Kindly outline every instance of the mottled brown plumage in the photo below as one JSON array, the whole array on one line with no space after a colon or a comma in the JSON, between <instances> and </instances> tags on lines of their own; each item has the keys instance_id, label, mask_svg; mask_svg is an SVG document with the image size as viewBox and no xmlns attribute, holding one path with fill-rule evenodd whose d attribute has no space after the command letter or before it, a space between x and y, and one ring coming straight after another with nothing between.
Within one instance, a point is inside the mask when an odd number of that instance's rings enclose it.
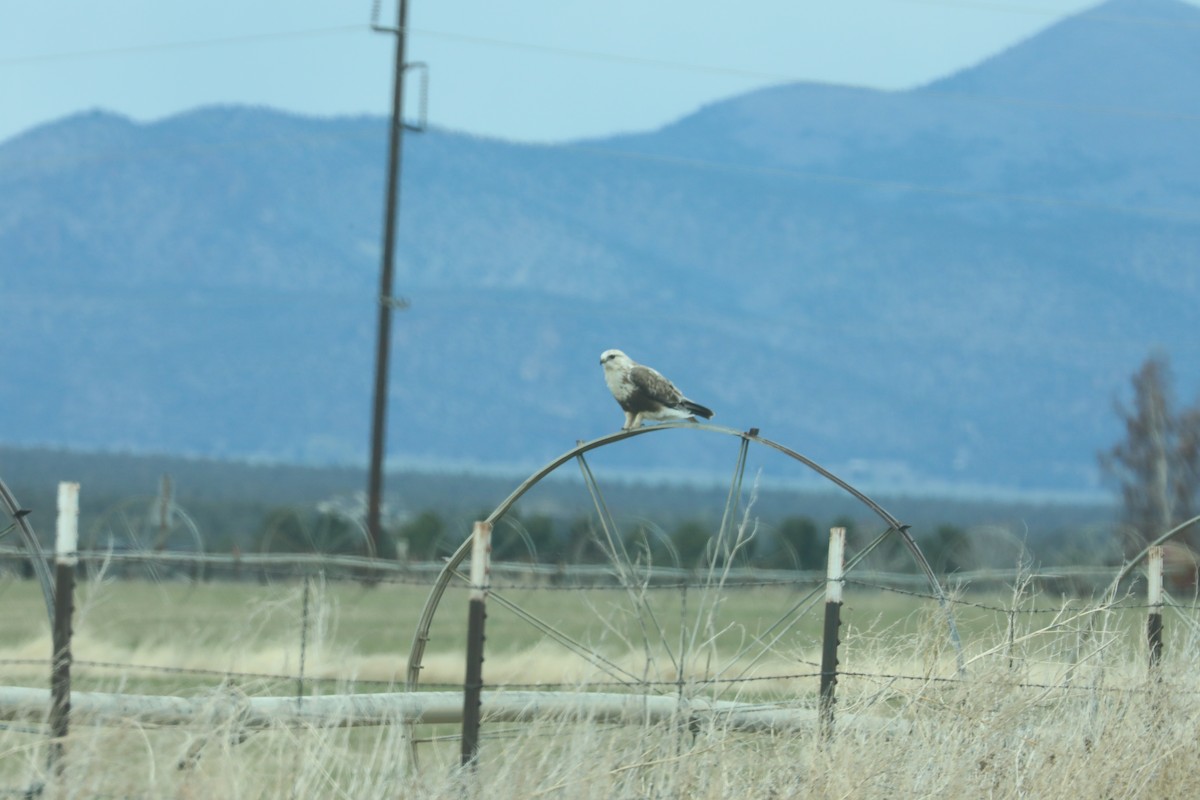
<instances>
[{"instance_id":1,"label":"mottled brown plumage","mask_svg":"<svg viewBox=\"0 0 1200 800\"><path fill-rule=\"evenodd\" d=\"M625 423L621 428L630 429L638 427L646 420L660 421L701 417L708 419L714 415L711 410L686 398L674 384L654 369L636 363L620 350L607 350L601 356L601 363L604 369L606 384L625 413Z\"/></svg>"}]
</instances>

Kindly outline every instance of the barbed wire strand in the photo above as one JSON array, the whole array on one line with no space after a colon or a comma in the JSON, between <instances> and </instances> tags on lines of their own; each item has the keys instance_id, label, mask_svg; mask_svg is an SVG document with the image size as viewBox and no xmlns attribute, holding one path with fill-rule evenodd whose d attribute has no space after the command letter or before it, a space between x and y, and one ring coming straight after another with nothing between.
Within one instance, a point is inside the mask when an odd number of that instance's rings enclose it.
<instances>
[{"instance_id":1,"label":"barbed wire strand","mask_svg":"<svg viewBox=\"0 0 1200 800\"><path fill-rule=\"evenodd\" d=\"M989 680L994 674L987 673L980 677L940 676L838 669L838 677L882 681L902 681L976 687L982 685L995 685L1007 688L1035 690L1098 691L1131 695L1160 692L1164 689L1180 694L1200 696L1200 689L1158 679L1144 685L1100 687L1092 684L1052 683L1001 679ZM680 685L677 679L648 680L638 679L634 681L578 681L515 683L503 682L487 683L486 688L496 691L530 691L610 689L661 689L673 695ZM285 684L295 681L297 675L285 674L240 672L236 671L78 660L72 665L82 668L96 668L214 676L224 679L264 679ZM729 684L801 681L820 678L820 671L787 673L749 676L699 678L685 681L684 686L693 691L709 687L718 687ZM396 687L402 685L402 681L352 678L324 678L309 675L306 679L313 683L332 683L349 686L370 685ZM1 665L32 665L50 667L49 659L0 659ZM462 688L462 683L422 683L422 691L456 691ZM747 704L748 708L770 708L807 701L792 699Z\"/></svg>"}]
</instances>

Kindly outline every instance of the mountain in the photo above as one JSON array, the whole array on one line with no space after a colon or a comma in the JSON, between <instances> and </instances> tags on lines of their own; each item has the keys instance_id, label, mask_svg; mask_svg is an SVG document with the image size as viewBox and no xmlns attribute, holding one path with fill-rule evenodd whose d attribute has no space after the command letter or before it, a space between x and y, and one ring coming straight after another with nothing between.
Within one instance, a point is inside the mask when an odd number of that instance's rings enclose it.
<instances>
[{"instance_id":1,"label":"mountain","mask_svg":"<svg viewBox=\"0 0 1200 800\"><path fill-rule=\"evenodd\" d=\"M810 179L911 183L952 192L992 192L1115 207L1155 208L1194 215L1200 208L1193 183L1200 166L1200 150L1194 146L1200 103L1193 81L1200 79L1200 48L1197 43L1199 8L1174 0L1116 0L1068 19L983 63L916 90L893 92L805 83L778 86L717 103L658 132L622 138L630 150L735 163L767 169L803 170Z\"/></svg>"},{"instance_id":2,"label":"mountain","mask_svg":"<svg viewBox=\"0 0 1200 800\"><path fill-rule=\"evenodd\" d=\"M396 293L413 301L394 321L389 452L395 463L535 467L575 444L616 429L621 414L603 386L597 355L612 346L660 368L731 428L752 427L857 481L895 491L1002 489L1096 492L1095 454L1122 435L1111 405L1143 358L1158 347L1173 356L1185 395L1195 391L1200 342L1192 330L1200 297L1200 112L1193 87L1200 85L1199 8L1170 0L1116 0L1064 21L973 68L911 91L892 92L802 83L774 87L714 104L657 131L554 146L521 145L436 130L406 137ZM0 350L0 441L324 463L363 463L367 446L387 121L374 118L312 119L260 108L212 107L144 125L98 110L55 121L0 144L0 303L8 346ZM727 473L735 454L722 440L672 432L595 455L605 468L670 474ZM766 476L795 477L772 461Z\"/></svg>"},{"instance_id":3,"label":"mountain","mask_svg":"<svg viewBox=\"0 0 1200 800\"><path fill-rule=\"evenodd\" d=\"M1200 51L1196 46L1197 6L1173 0L1116 0L1096 7L1056 25L1027 41L976 66L933 84L930 89L1018 99L1026 102L1068 106L1089 106L1134 115L1146 113L1167 116L1200 114L1200 99L1185 80L1175 80L1175 76L1193 76L1200 71Z\"/></svg>"}]
</instances>

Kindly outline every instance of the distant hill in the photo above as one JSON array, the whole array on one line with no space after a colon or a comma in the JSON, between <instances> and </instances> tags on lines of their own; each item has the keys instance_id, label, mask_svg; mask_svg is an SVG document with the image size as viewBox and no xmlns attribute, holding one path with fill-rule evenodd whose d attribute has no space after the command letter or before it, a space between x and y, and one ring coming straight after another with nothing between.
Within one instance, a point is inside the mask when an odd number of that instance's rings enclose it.
<instances>
[{"instance_id":1,"label":"distant hill","mask_svg":"<svg viewBox=\"0 0 1200 800\"><path fill-rule=\"evenodd\" d=\"M620 413L603 386L597 356L614 345L661 369L732 428L755 427L855 480L893 491L977 491L981 488L1096 493L1095 453L1121 435L1111 404L1141 360L1155 347L1172 355L1185 394L1196 392L1200 342L1193 329L1200 300L1200 8L1171 0L1115 0L1078 15L975 67L913 91L887 92L812 84L780 86L719 102L658 131L558 146L530 146L434 131L406 138L397 291L413 304L396 318L389 448L395 463L531 467L620 424ZM387 121L373 118L309 119L260 108L213 107L144 125L98 110L55 121L0 144L0 304L8 343L0 352L0 442L359 465L366 455ZM734 452L710 437L671 434L657 446L615 450L600 461L613 470L728 473Z\"/></svg>"}]
</instances>

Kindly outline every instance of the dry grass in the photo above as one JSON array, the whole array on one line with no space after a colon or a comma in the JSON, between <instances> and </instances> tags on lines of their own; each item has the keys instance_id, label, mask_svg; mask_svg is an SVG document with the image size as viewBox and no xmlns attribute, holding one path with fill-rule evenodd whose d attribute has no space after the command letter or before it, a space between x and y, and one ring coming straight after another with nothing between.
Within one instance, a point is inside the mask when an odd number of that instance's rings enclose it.
<instances>
[{"instance_id":1,"label":"dry grass","mask_svg":"<svg viewBox=\"0 0 1200 800\"><path fill-rule=\"evenodd\" d=\"M958 608L968 672L960 680L938 606L926 600L861 590L847 596L835 737L821 742L814 730L772 735L733 732L712 721L690 731L685 724L619 726L548 720L526 725L487 723L477 771L457 769L459 744L451 727L420 729L419 764L409 764L401 727L239 731L227 723L155 729L131 719L113 727L74 726L62 776L48 780L45 739L38 725L19 723L0 731L0 789L21 789L45 781L47 797L403 798L779 798L1010 797L1183 798L1200 796L1200 651L1194 625L1180 615L1169 616L1166 658L1155 678L1147 674L1142 611L1103 611L1085 603L1019 598L1023 611L1010 634L1007 614L965 605ZM75 675L78 688L192 695L212 690L226 671L284 676L234 678L242 692L262 695L295 693L299 665L302 586L120 583L82 584L78 602ZM505 595L627 669L651 680L673 681L681 670L687 679L737 677L757 650L737 656L802 596L782 587L709 593L650 592L643 601L619 592L508 591ZM316 586L311 596L305 657L308 693L349 690L349 679L381 681L352 688L368 692L402 680L408 646L426 591L418 586ZM489 613L488 683L587 683L611 678L495 606ZM812 709L816 685L816 668L820 619L810 612L746 674L770 680L718 684L723 697ZM5 685L45 686L49 640L38 596L31 584L0 578L0 667ZM461 681L466 599L452 592L439 614L426 663L425 683ZM92 666L95 661L215 671L213 675ZM992 607L1008 607L1011 596L970 597ZM685 682L683 692L713 696L713 687Z\"/></svg>"}]
</instances>

